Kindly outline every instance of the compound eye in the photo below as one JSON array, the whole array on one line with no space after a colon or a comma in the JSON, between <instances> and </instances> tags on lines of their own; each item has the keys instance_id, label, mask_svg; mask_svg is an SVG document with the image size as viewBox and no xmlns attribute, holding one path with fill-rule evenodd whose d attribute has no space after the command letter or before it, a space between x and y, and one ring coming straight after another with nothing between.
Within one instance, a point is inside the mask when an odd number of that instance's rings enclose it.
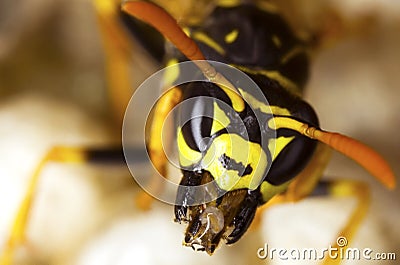
<instances>
[{"instance_id":1,"label":"compound eye","mask_svg":"<svg viewBox=\"0 0 400 265\"><path fill-rule=\"evenodd\" d=\"M180 108L180 123L182 126L182 133L186 143L192 149L196 151L203 152L207 147L209 143L211 131L213 120L213 112L214 112L212 100L208 97L197 97L193 98L190 98L187 103L183 104Z\"/></svg>"},{"instance_id":2,"label":"compound eye","mask_svg":"<svg viewBox=\"0 0 400 265\"><path fill-rule=\"evenodd\" d=\"M270 170L265 180L274 185L280 185L284 183L298 175L304 168L307 164L311 157L313 153L316 146L316 141L303 136L296 136L279 154L274 161Z\"/></svg>"}]
</instances>

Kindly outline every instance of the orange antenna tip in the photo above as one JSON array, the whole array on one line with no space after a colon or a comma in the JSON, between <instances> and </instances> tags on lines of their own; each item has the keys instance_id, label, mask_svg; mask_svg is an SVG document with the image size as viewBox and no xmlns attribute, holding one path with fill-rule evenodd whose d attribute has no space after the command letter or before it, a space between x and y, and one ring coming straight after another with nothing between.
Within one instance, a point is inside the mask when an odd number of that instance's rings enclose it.
<instances>
[{"instance_id":1,"label":"orange antenna tip","mask_svg":"<svg viewBox=\"0 0 400 265\"><path fill-rule=\"evenodd\" d=\"M393 172L389 165L383 157L374 150L368 146L354 139L344 135L337 133L328 132L317 130L313 132L313 138L314 138L328 145L339 152L347 156L358 163L363 167L372 175L377 179L384 185L389 189L394 189L396 185L396 180Z\"/></svg>"},{"instance_id":2,"label":"orange antenna tip","mask_svg":"<svg viewBox=\"0 0 400 265\"><path fill-rule=\"evenodd\" d=\"M285 128L294 130L312 139L315 139L326 144L335 150L345 155L359 164L369 172L373 176L389 189L394 189L396 185L396 179L392 170L383 157L371 148L357 140L341 134L323 131L314 127L311 127L307 124L296 120L290 117L276 117L268 122L268 126L273 129Z\"/></svg>"}]
</instances>

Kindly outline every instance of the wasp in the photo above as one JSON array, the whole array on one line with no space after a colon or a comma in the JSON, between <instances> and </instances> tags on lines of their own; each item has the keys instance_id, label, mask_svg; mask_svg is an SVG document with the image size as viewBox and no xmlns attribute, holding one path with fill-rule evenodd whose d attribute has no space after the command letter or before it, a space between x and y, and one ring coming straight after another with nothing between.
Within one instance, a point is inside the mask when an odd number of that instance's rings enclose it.
<instances>
[{"instance_id":1,"label":"wasp","mask_svg":"<svg viewBox=\"0 0 400 265\"><path fill-rule=\"evenodd\" d=\"M176 61L191 60L213 60L226 63L243 71L258 85L271 106L270 109L257 97L233 80L228 80L206 62L197 63L204 75L213 80L218 79L232 90L220 85L205 83L192 83L179 86L168 92L158 104L170 110L181 101L193 99L191 106L181 110L178 119L188 121L178 126L176 134L182 171L181 186L200 186L211 181L216 181L216 189L225 191L224 195L213 201L194 206L189 204L196 195L188 191L178 190L175 209L175 221L188 223L183 244L212 254L223 238L228 245L237 242L250 226L258 208L278 200L298 200L310 194L318 184L327 160L327 147L331 147L356 161L389 188L394 188L395 178L388 164L375 151L356 140L337 133L326 132L319 127L317 115L311 106L301 98L307 76L309 64L306 45L296 38L284 21L272 10L263 9L253 4L218 6L201 25L187 29L185 33L168 14L154 5L144 2L129 2L123 5L124 11L151 24L179 49ZM157 110L148 146L149 153L159 171L165 173L165 161L161 156L159 129L166 112ZM363 185L347 181L324 184L327 193L353 193L364 200ZM351 220L342 233L349 238L348 230L355 230L358 220L363 215L360 211L357 220ZM211 104L207 104L202 97L210 97L215 99ZM262 136L267 137L268 145L262 146ZM257 124L257 113L262 117L263 123ZM230 107L231 111L224 109L222 102ZM241 133L243 129L249 133L247 138ZM248 157L244 158L243 151L249 150ZM210 161L211 151L214 156Z\"/></svg>"},{"instance_id":2,"label":"wasp","mask_svg":"<svg viewBox=\"0 0 400 265\"><path fill-rule=\"evenodd\" d=\"M183 101L193 99L193 108L181 110L179 119L186 121L189 114L189 122L176 127L176 139L182 171L181 186L198 186L214 181L216 190L224 191L224 195L206 203L194 206L190 203L194 194L179 189L176 196L175 221L188 224L183 241L185 245L212 254L223 239L228 244L234 244L245 234L258 212L272 204L299 200L311 194L315 188L322 188L324 193L356 196L359 200L359 208L340 234L350 238L366 211L364 203L367 199L363 184L353 181L339 180L326 183L320 180L328 160L329 147L341 152L357 162L390 189L395 187L395 178L390 168L380 155L360 142L341 134L321 130L315 110L301 98L307 79L309 63L306 44L296 37L275 10L251 4L218 5L201 24L183 30L167 12L150 2L136 1L123 3L123 11L150 24L176 47L170 49L169 60L175 62L189 60L197 62L198 67L205 77L221 85L211 82L191 83L175 87L163 96L156 106L147 147L151 159L158 171L167 178L166 159L161 148L160 126L170 110ZM244 72L258 85L269 106L235 81L218 72L207 60L223 62ZM68 148L54 148L42 163L50 160L84 160L80 150ZM118 71L114 87L124 82L124 73ZM205 107L201 97L213 98L212 104ZM249 150L249 156L243 159L242 148ZM267 140L267 146L261 144L263 135ZM212 150L215 155L215 159L208 159ZM242 136L242 129L248 133L247 137ZM257 122L258 116L262 116L262 123ZM22 233L17 225L16 234Z\"/></svg>"}]
</instances>

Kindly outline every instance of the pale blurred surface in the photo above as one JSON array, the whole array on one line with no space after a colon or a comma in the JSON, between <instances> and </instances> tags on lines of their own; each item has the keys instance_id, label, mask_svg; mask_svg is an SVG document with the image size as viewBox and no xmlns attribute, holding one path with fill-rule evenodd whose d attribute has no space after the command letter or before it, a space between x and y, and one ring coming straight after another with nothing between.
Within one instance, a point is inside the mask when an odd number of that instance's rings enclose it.
<instances>
[{"instance_id":1,"label":"pale blurred surface","mask_svg":"<svg viewBox=\"0 0 400 265\"><path fill-rule=\"evenodd\" d=\"M266 243L271 247L282 248L326 247L333 242L339 229L350 213L354 202L350 199L312 198L299 203L278 206L265 213L262 227L257 231L248 234L233 247L222 246L213 257L181 247L184 227L173 223L173 207L156 202L151 212L141 212L134 207L133 198L138 189L125 167L66 165L51 163L43 172L31 218L26 246L18 252L18 264L257 264L312 264L308 261L258 260L256 251ZM120 129L112 125L104 74L104 57L94 14L90 1L79 0L65 1L34 0L16 1L2 0L0 4L0 238L1 250L18 206L26 189L28 177L47 149L56 144L102 146L118 142ZM400 175L399 159L400 155L400 105L398 101L400 94L400 48L400 9L398 1L318 1L288 1L281 1L281 8L289 14L300 30L325 30L325 14L335 14L332 32L340 36L319 52L314 61L306 98L317 111L323 128L344 133L363 141L382 153L392 166L396 175ZM371 209L354 242L353 247L370 248L377 252L395 252L400 259L400 196L399 189L389 192L357 165L340 155L335 154L327 170L327 178L339 177L360 179L370 184L373 198ZM352 261L347 264L372 264L371 261ZM398 261L382 261L373 264L397 264Z\"/></svg>"}]
</instances>

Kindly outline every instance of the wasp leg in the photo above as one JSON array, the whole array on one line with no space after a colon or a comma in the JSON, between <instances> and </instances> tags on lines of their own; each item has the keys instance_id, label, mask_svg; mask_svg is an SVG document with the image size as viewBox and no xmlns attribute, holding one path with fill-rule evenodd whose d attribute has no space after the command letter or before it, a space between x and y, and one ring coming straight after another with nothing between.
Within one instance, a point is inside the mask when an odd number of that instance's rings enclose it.
<instances>
[{"instance_id":1,"label":"wasp leg","mask_svg":"<svg viewBox=\"0 0 400 265\"><path fill-rule=\"evenodd\" d=\"M120 1L114 1L92 0L95 10L105 53L105 69L107 82L111 103L115 113L115 117L118 124L122 125L122 121L128 103L133 91L132 88L132 76L130 72L132 63L132 43L124 29L122 24L119 20L120 5Z\"/></svg>"},{"instance_id":2,"label":"wasp leg","mask_svg":"<svg viewBox=\"0 0 400 265\"><path fill-rule=\"evenodd\" d=\"M146 33L139 36L134 36L131 31L125 20L126 16L121 10L121 0L92 0L96 15L105 54L105 70L108 92L116 123L121 127L126 108L135 88L139 86L143 81L145 77L151 75L156 70L162 55L159 55L160 58L150 58L151 53L161 54L159 46L163 47L163 42L161 36ZM154 45L154 43L161 43L152 50L148 52L142 47L140 41L144 42L143 45L148 46ZM142 41L142 35L149 38ZM145 30L140 28L141 32ZM135 64L135 68L131 67Z\"/></svg>"},{"instance_id":3,"label":"wasp leg","mask_svg":"<svg viewBox=\"0 0 400 265\"><path fill-rule=\"evenodd\" d=\"M78 148L63 147L59 146L60 147L55 147L50 150L39 163L29 181L27 191L22 201L16 216L8 239L4 250L0 258L0 265L12 264L14 253L17 247L23 244L25 240L25 234L29 216L35 196L36 187L41 173L44 167L49 161L70 162L82 162L86 159L82 149Z\"/></svg>"},{"instance_id":4,"label":"wasp leg","mask_svg":"<svg viewBox=\"0 0 400 265\"><path fill-rule=\"evenodd\" d=\"M361 182L353 180L335 180L328 182L321 182L320 179L330 158L330 148L323 144L319 144L313 158L307 167L295 179L289 186L287 191L283 196L285 197L280 201L297 201L309 195L325 195L354 197L358 200L357 205L347 223L342 229L339 234L339 237L342 236L346 238L349 243L353 237L365 215L368 209L370 198L369 189L367 185ZM324 265L334 265L340 263L340 259L330 259L327 256L323 262ZM332 245L334 247L338 247L337 242Z\"/></svg>"},{"instance_id":5,"label":"wasp leg","mask_svg":"<svg viewBox=\"0 0 400 265\"><path fill-rule=\"evenodd\" d=\"M153 115L153 119L151 123L149 139L147 143L147 148L149 155L154 167L161 176L167 177L167 158L165 152L168 148L168 142L163 142L162 137L163 127L164 127L166 118L173 108L181 101L182 93L180 89L176 87L174 87L162 95L156 105ZM142 209L145 210L149 209L152 202L152 197L143 190L136 199L137 206ZM159 180L158 176L154 175L150 181L147 190L151 190L154 195L158 193L163 189L162 184Z\"/></svg>"},{"instance_id":6,"label":"wasp leg","mask_svg":"<svg viewBox=\"0 0 400 265\"><path fill-rule=\"evenodd\" d=\"M125 163L122 147L102 149L89 149L80 147L60 146L56 146L51 149L42 159L36 168L29 180L27 190L18 210L12 226L10 234L8 238L4 249L0 254L0 265L5 265L12 264L15 251L26 242L26 232L29 220L29 216L31 212L35 198L35 194L41 173L45 166L50 162L75 163L116 163L121 164ZM146 150L140 150L133 148L124 150L133 153L133 157L137 158L139 162L144 161L147 157Z\"/></svg>"},{"instance_id":7,"label":"wasp leg","mask_svg":"<svg viewBox=\"0 0 400 265\"><path fill-rule=\"evenodd\" d=\"M347 240L346 245L339 247L346 249L351 242L367 212L370 204L370 191L368 185L362 182L353 180L346 180L335 180L325 183L325 187L326 191L324 193L337 197L357 197L357 204L348 221L346 225L340 231L337 238L343 237ZM340 264L341 259L332 259L326 256L322 264L325 265L336 265ZM334 248L339 249L338 240L334 240L336 241L330 245Z\"/></svg>"},{"instance_id":8,"label":"wasp leg","mask_svg":"<svg viewBox=\"0 0 400 265\"><path fill-rule=\"evenodd\" d=\"M309 195L314 196L329 195L339 197L356 197L357 201L357 205L351 215L348 222L339 233L338 237L346 237L348 244L350 243L361 222L367 213L370 200L370 194L368 186L361 182L353 180L342 180L320 181L321 176L330 156L329 148L322 144L319 144L315 153L314 157L310 163L289 186L286 192L273 198L267 203L260 207L261 211L257 210L256 222L260 222L260 212L273 205L289 202L295 202ZM322 265L336 265L340 264L340 259L329 259L329 256L324 259ZM333 248L338 248L338 243L334 242L332 245Z\"/></svg>"},{"instance_id":9,"label":"wasp leg","mask_svg":"<svg viewBox=\"0 0 400 265\"><path fill-rule=\"evenodd\" d=\"M344 246L339 247L337 239L331 244L332 248L340 249L341 248L345 250L351 243L352 240L367 212L370 204L370 192L368 187L369 186L362 182L353 180L338 179L340 180L323 181L319 181L314 191L309 195L314 196L323 196L325 195L337 197L355 197L357 200L357 204L348 221L338 234L337 238L343 237L347 240ZM289 202L293 202L290 198L283 195L273 198L267 207L278 204ZM339 258L331 259L328 254L323 260L322 265L339 265L341 261Z\"/></svg>"}]
</instances>

